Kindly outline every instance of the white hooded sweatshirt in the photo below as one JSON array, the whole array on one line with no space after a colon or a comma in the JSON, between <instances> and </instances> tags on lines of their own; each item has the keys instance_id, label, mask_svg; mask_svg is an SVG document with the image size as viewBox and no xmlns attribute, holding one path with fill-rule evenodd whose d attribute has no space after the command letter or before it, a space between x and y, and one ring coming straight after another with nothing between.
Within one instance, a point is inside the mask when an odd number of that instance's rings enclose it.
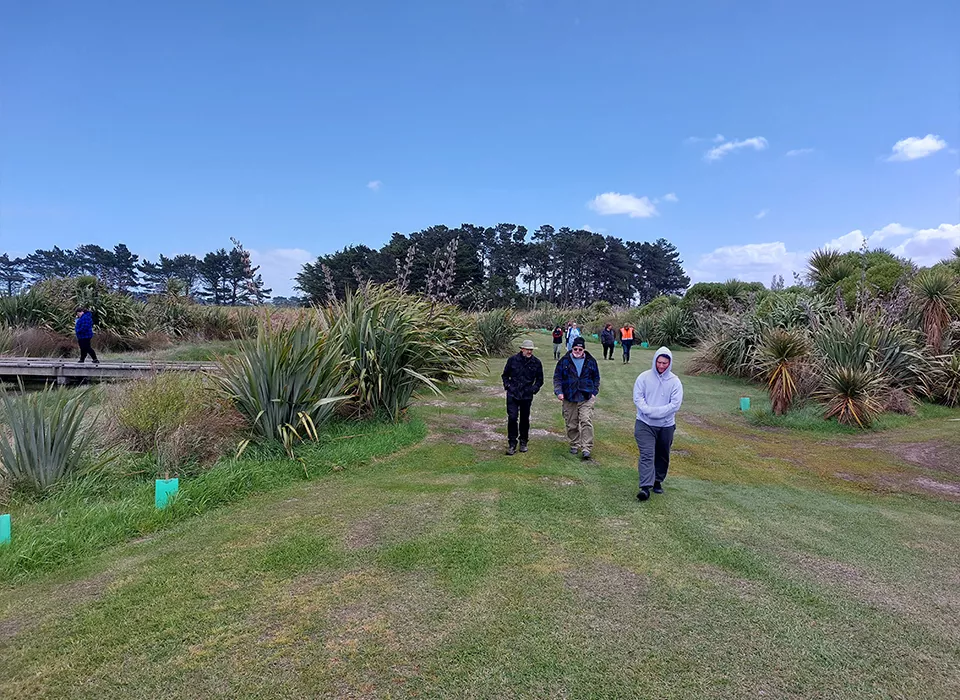
<instances>
[{"instance_id":1,"label":"white hooded sweatshirt","mask_svg":"<svg viewBox=\"0 0 960 700\"><path fill-rule=\"evenodd\" d=\"M682 384L678 377L672 373L672 353L667 347L659 347L654 356L652 369L641 373L636 380L633 393L634 402L637 408L637 419L653 427L667 427L675 425L675 416L681 406L683 395ZM670 360L670 365L661 375L656 368L656 358L666 355Z\"/></svg>"}]
</instances>

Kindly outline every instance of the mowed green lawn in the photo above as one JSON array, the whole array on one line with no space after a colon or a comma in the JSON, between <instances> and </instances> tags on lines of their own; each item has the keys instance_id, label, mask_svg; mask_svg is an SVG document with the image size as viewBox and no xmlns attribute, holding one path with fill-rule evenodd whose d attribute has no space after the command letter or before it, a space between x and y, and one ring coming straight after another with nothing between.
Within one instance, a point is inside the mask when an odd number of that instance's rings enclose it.
<instances>
[{"instance_id":1,"label":"mowed green lawn","mask_svg":"<svg viewBox=\"0 0 960 700\"><path fill-rule=\"evenodd\" d=\"M652 352L637 349L632 365L601 361L602 385L596 416L595 463L585 464L567 454L559 406L548 385L535 402L531 452L506 457L499 361L491 362L488 375L440 398L428 398L413 413L430 427L428 440L393 454L200 516L146 539L112 548L83 567L0 591L0 698L272 698L349 697L525 698L872 697L946 698L960 696L960 411L927 414L903 427L858 436L752 428L736 409L741 394L764 404L759 388L727 380L683 375L688 353L676 354L686 392L666 494L638 504L631 390L636 373L651 366ZM553 373L548 338L536 335L548 377Z\"/></svg>"}]
</instances>

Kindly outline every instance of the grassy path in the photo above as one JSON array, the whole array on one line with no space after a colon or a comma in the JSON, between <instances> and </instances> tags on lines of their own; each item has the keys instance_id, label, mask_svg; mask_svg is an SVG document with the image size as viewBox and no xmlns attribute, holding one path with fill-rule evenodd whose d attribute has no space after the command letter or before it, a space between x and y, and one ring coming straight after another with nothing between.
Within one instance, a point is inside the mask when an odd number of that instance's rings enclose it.
<instances>
[{"instance_id":1,"label":"grassy path","mask_svg":"<svg viewBox=\"0 0 960 700\"><path fill-rule=\"evenodd\" d=\"M755 388L716 378L683 378L687 395L666 495L637 504L630 387L637 372L650 366L651 352L636 351L633 364L601 363L603 384L597 412L596 464L584 464L567 455L558 404L547 389L535 401L530 453L506 458L498 361L488 376L416 409L431 428L426 442L315 482L301 483L193 519L150 539L113 548L85 569L0 591L0 698L589 697L957 698L960 685L960 476L952 456L960 453L960 411L921 420L903 428L866 436L791 433L750 427L734 410L741 392L762 400Z\"/></svg>"}]
</instances>

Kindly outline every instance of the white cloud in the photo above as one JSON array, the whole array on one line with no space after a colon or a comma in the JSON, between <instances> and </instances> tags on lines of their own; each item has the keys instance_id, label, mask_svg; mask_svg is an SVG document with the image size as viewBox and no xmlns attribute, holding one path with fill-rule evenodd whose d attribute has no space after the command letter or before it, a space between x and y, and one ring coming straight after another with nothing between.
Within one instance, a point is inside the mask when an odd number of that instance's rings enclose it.
<instances>
[{"instance_id":1,"label":"white cloud","mask_svg":"<svg viewBox=\"0 0 960 700\"><path fill-rule=\"evenodd\" d=\"M803 270L805 263L805 256L801 253L788 251L784 242L773 242L720 247L701 257L690 271L691 281L720 281L732 278L736 278L746 281L759 281L768 284L775 275L783 275L786 280L791 280L793 270Z\"/></svg>"},{"instance_id":2,"label":"white cloud","mask_svg":"<svg viewBox=\"0 0 960 700\"><path fill-rule=\"evenodd\" d=\"M766 149L768 144L767 140L763 137L754 137L740 141L731 141L723 143L711 149L705 153L704 159L709 162L717 161L734 151L745 148L752 148L758 151Z\"/></svg>"},{"instance_id":3,"label":"white cloud","mask_svg":"<svg viewBox=\"0 0 960 700\"><path fill-rule=\"evenodd\" d=\"M794 157L809 154L814 152L814 148L802 148L798 149L793 149L786 152L786 157Z\"/></svg>"},{"instance_id":4,"label":"white cloud","mask_svg":"<svg viewBox=\"0 0 960 700\"><path fill-rule=\"evenodd\" d=\"M291 296L294 292L295 278L305 263L312 262L316 257L309 252L300 248L286 249L279 248L266 250L262 252L253 249L249 250L253 264L261 267L258 273L262 275L266 287L272 289L272 296Z\"/></svg>"},{"instance_id":5,"label":"white cloud","mask_svg":"<svg viewBox=\"0 0 960 700\"><path fill-rule=\"evenodd\" d=\"M960 224L942 224L934 229L925 229L912 233L908 239L898 246L891 250L894 254L910 258L920 265L929 266L935 264L941 260L952 256L952 251L955 247L960 246Z\"/></svg>"},{"instance_id":6,"label":"white cloud","mask_svg":"<svg viewBox=\"0 0 960 700\"><path fill-rule=\"evenodd\" d=\"M789 285L794 271L803 273L812 250L789 251L784 242L773 242L721 247L701 256L691 267L689 274L693 281L720 281L735 277L747 281L757 281L769 283L774 275L783 275ZM819 246L845 252L859 250L865 240L872 249L877 243L892 236L907 236L906 240L890 250L896 255L911 259L919 265L930 266L945 258L951 257L953 248L960 246L960 224L943 224L936 228L917 231L893 222L865 238L861 230L855 230Z\"/></svg>"},{"instance_id":7,"label":"white cloud","mask_svg":"<svg viewBox=\"0 0 960 700\"><path fill-rule=\"evenodd\" d=\"M367 183L367 188L377 193L381 188L383 183L378 180L374 180Z\"/></svg>"},{"instance_id":8,"label":"white cloud","mask_svg":"<svg viewBox=\"0 0 960 700\"><path fill-rule=\"evenodd\" d=\"M586 224L581 227L582 230L587 231L592 233L605 234L608 230L604 228L594 228L587 224Z\"/></svg>"},{"instance_id":9,"label":"white cloud","mask_svg":"<svg viewBox=\"0 0 960 700\"><path fill-rule=\"evenodd\" d=\"M863 246L865 239L861 230L854 230L849 233L832 240L823 245L822 248L835 250L843 253L855 251L859 250Z\"/></svg>"},{"instance_id":10,"label":"white cloud","mask_svg":"<svg viewBox=\"0 0 960 700\"><path fill-rule=\"evenodd\" d=\"M960 168L958 168L955 172L955 176L956 174L959 178L960 176Z\"/></svg>"},{"instance_id":11,"label":"white cloud","mask_svg":"<svg viewBox=\"0 0 960 700\"><path fill-rule=\"evenodd\" d=\"M679 200L676 194L671 192L664 195L663 200L667 202L674 203L678 202Z\"/></svg>"},{"instance_id":12,"label":"white cloud","mask_svg":"<svg viewBox=\"0 0 960 700\"><path fill-rule=\"evenodd\" d=\"M725 141L725 137L722 134L718 134L711 140L715 143L721 143Z\"/></svg>"},{"instance_id":13,"label":"white cloud","mask_svg":"<svg viewBox=\"0 0 960 700\"><path fill-rule=\"evenodd\" d=\"M601 215L610 215L625 214L632 218L648 218L659 214L653 202L645 196L639 198L632 194L624 194L609 192L597 196L587 204L587 207Z\"/></svg>"},{"instance_id":14,"label":"white cloud","mask_svg":"<svg viewBox=\"0 0 960 700\"><path fill-rule=\"evenodd\" d=\"M929 134L924 137L911 137L898 141L892 148L893 154L886 159L889 161L908 161L926 157L947 147L947 143L937 135Z\"/></svg>"},{"instance_id":15,"label":"white cloud","mask_svg":"<svg viewBox=\"0 0 960 700\"><path fill-rule=\"evenodd\" d=\"M769 209L763 209L754 216L755 219L760 220L766 217L769 212Z\"/></svg>"},{"instance_id":16,"label":"white cloud","mask_svg":"<svg viewBox=\"0 0 960 700\"><path fill-rule=\"evenodd\" d=\"M909 228L897 223L891 223L876 231L869 237L868 241L871 248L876 247L886 239L910 234L915 232L915 229Z\"/></svg>"}]
</instances>

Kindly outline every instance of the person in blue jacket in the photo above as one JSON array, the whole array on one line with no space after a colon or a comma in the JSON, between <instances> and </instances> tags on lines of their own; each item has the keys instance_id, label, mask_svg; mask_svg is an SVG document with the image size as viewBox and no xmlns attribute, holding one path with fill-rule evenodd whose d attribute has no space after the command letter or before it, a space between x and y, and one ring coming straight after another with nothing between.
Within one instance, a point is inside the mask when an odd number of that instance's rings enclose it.
<instances>
[{"instance_id":1,"label":"person in blue jacket","mask_svg":"<svg viewBox=\"0 0 960 700\"><path fill-rule=\"evenodd\" d=\"M562 410L571 454L576 455L579 451L584 461L590 461L594 438L592 422L593 410L600 387L600 375L597 361L585 348L585 340L581 337L576 337L572 343L571 350L557 363L554 375L554 392L562 404Z\"/></svg>"},{"instance_id":2,"label":"person in blue jacket","mask_svg":"<svg viewBox=\"0 0 960 700\"><path fill-rule=\"evenodd\" d=\"M635 382L633 396L637 412L635 427L635 437L639 452L638 465L640 491L636 494L639 501L649 500L651 489L658 494L663 493L662 483L666 479L676 424L675 417L681 405L683 397L682 383L672 371L672 353L667 347L660 347L655 353L652 368L640 374Z\"/></svg>"},{"instance_id":3,"label":"person in blue jacket","mask_svg":"<svg viewBox=\"0 0 960 700\"><path fill-rule=\"evenodd\" d=\"M76 312L75 333L77 338L80 350L80 358L79 362L83 364L88 354L94 364L99 364L98 358L91 345L93 337L93 316L90 310L83 307L77 307Z\"/></svg>"}]
</instances>

